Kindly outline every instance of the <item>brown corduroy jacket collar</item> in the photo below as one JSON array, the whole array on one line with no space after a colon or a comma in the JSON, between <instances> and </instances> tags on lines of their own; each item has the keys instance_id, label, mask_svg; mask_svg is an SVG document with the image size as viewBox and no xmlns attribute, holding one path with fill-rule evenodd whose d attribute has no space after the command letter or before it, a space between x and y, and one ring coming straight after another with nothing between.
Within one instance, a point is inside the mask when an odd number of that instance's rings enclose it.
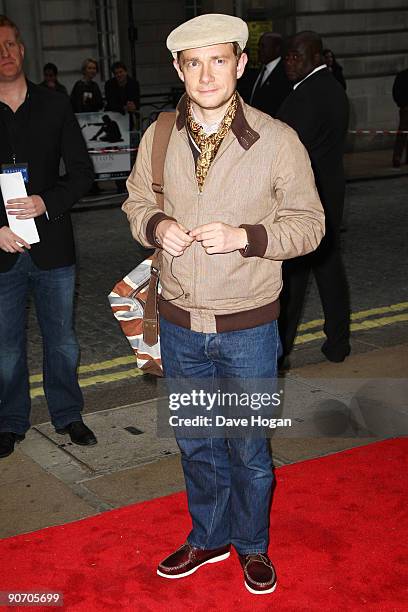
<instances>
[{"instance_id":1,"label":"brown corduroy jacket collar","mask_svg":"<svg viewBox=\"0 0 408 612\"><path fill-rule=\"evenodd\" d=\"M253 129L251 127L247 121L243 110L241 98L238 95L238 104L235 116L231 125L231 129L241 146L247 151L261 136ZM187 94L184 94L177 105L177 109L176 126L179 131L184 127L186 127L187 101L188 99Z\"/></svg>"}]
</instances>

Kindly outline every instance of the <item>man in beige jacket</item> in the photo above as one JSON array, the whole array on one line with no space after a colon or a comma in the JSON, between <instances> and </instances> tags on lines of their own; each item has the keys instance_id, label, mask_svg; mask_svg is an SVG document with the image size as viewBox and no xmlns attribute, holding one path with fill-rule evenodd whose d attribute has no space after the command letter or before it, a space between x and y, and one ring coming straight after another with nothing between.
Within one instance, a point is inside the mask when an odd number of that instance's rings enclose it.
<instances>
[{"instance_id":1,"label":"man in beige jacket","mask_svg":"<svg viewBox=\"0 0 408 612\"><path fill-rule=\"evenodd\" d=\"M243 51L249 34L245 22L233 16L210 14L195 18L181 25L168 36L167 45L173 55L175 68L187 91L177 108L177 116L168 147L164 172L164 213L157 207L152 187L151 152L155 123L147 130L141 142L136 163L128 180L129 197L124 206L134 238L146 246L159 246L162 294L159 306L162 360L165 377L171 379L237 380L274 379L280 346L276 320L278 316L282 260L302 255L316 249L324 233L324 216L307 153L292 129L243 103L235 91L237 79L243 74L247 58ZM193 526L185 544L159 564L157 573L166 578L184 578L205 564L229 558L231 544L236 548L243 569L245 587L253 594L271 593L276 588L276 574L267 553L271 489L273 478L268 442L264 437L181 437L176 435L181 454L189 506Z\"/></svg>"}]
</instances>

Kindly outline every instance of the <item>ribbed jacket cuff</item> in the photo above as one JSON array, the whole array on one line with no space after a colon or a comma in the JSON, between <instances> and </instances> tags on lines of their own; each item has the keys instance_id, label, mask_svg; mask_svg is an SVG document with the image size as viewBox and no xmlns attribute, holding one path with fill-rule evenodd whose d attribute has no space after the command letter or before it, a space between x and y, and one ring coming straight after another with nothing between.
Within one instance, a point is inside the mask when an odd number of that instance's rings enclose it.
<instances>
[{"instance_id":1,"label":"ribbed jacket cuff","mask_svg":"<svg viewBox=\"0 0 408 612\"><path fill-rule=\"evenodd\" d=\"M156 230L157 226L161 221L166 220L175 220L174 218L170 217L163 212L159 212L152 216L149 220L146 227L146 238L148 242L152 245L157 248L161 248L161 245L157 242L156 237Z\"/></svg>"},{"instance_id":2,"label":"ribbed jacket cuff","mask_svg":"<svg viewBox=\"0 0 408 612\"><path fill-rule=\"evenodd\" d=\"M248 243L244 249L240 249L240 252L243 257L263 257L266 251L268 243L268 238L266 230L264 226L260 224L256 225L251 225L243 224L238 227L245 229L247 233Z\"/></svg>"}]
</instances>

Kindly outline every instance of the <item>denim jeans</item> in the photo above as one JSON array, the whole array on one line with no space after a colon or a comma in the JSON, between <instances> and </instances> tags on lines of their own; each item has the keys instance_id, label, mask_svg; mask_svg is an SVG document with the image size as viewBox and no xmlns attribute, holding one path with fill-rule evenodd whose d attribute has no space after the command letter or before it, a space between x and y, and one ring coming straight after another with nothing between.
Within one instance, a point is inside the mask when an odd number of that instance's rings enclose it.
<instances>
[{"instance_id":1,"label":"denim jeans","mask_svg":"<svg viewBox=\"0 0 408 612\"><path fill-rule=\"evenodd\" d=\"M72 422L81 420L83 400L77 377L77 367L79 359L79 348L73 327L73 308L75 281L75 266L70 266L48 270L41 270L34 263L28 253L20 254L14 266L8 272L0 273L0 431L10 431L22 435L29 429L30 401L26 346L27 301L29 292L32 291L38 320L43 338L43 386L52 422L56 429L64 427Z\"/></svg>"},{"instance_id":2,"label":"denim jeans","mask_svg":"<svg viewBox=\"0 0 408 612\"><path fill-rule=\"evenodd\" d=\"M178 438L177 442L180 449L188 500L188 505L193 527L188 537L189 544L200 549L212 549L231 543L240 554L266 552L268 547L269 516L273 473L268 441L264 438L205 438L196 439ZM160 322L161 353L164 372L167 378L216 378L220 379L247 378L276 378L277 360L280 350L280 344L276 321L253 328L229 332L207 334L194 332L170 323L161 317Z\"/></svg>"}]
</instances>

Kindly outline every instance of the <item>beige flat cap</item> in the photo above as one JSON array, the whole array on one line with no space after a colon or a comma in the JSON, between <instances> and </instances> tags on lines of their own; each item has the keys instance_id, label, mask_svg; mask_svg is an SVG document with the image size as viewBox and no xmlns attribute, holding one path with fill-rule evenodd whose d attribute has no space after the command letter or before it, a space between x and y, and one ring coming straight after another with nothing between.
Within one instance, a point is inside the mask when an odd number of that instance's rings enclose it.
<instances>
[{"instance_id":1,"label":"beige flat cap","mask_svg":"<svg viewBox=\"0 0 408 612\"><path fill-rule=\"evenodd\" d=\"M174 58L177 58L177 52L190 49L231 42L237 42L243 51L248 39L248 28L246 23L241 19L234 16L223 14L205 14L194 18L182 24L172 31L168 37L166 43Z\"/></svg>"}]
</instances>

